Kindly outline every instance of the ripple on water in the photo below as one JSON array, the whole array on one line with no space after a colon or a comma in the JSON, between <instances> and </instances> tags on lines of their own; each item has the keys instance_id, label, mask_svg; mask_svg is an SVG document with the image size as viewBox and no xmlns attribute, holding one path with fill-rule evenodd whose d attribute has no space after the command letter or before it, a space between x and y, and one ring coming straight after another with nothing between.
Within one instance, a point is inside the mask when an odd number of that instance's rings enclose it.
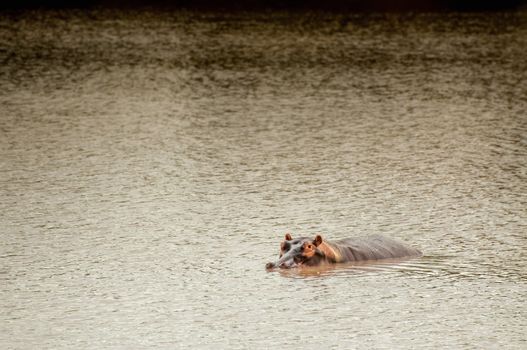
<instances>
[{"instance_id":1,"label":"ripple on water","mask_svg":"<svg viewBox=\"0 0 527 350\"><path fill-rule=\"evenodd\" d=\"M145 347L293 348L302 343L324 348L467 348L520 348L525 343L526 155L525 83L527 76L525 13L373 15L258 14L122 12L102 10L29 12L16 15L0 13L0 213L0 309L0 344L5 348L126 348ZM422 259L267 273L263 264L275 257L284 232L300 235L323 233L329 240L380 233L409 243L426 253Z\"/></svg>"}]
</instances>

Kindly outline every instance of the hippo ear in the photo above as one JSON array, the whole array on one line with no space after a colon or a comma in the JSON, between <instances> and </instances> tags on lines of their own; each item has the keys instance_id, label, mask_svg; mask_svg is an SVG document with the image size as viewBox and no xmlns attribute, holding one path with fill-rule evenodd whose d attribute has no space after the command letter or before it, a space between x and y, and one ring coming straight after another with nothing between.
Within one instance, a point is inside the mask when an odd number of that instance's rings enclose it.
<instances>
[{"instance_id":1,"label":"hippo ear","mask_svg":"<svg viewBox=\"0 0 527 350\"><path fill-rule=\"evenodd\" d=\"M290 233L287 233L285 236L285 240L288 241L292 240L292 237Z\"/></svg>"},{"instance_id":2,"label":"hippo ear","mask_svg":"<svg viewBox=\"0 0 527 350\"><path fill-rule=\"evenodd\" d=\"M313 242L317 247L322 244L323 240L321 235L316 235L314 242Z\"/></svg>"}]
</instances>

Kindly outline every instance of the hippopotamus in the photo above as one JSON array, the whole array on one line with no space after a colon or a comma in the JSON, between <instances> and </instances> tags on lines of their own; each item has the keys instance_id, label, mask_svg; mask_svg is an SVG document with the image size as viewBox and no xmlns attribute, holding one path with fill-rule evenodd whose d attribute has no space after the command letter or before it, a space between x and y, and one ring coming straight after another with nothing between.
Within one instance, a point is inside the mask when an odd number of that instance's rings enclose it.
<instances>
[{"instance_id":1,"label":"hippopotamus","mask_svg":"<svg viewBox=\"0 0 527 350\"><path fill-rule=\"evenodd\" d=\"M317 235L313 238L307 237L301 237L294 239L289 233L285 235L285 240L281 243L279 259L275 262L266 264L266 269L271 269L276 267L285 268L312 266L373 260L418 257L422 255L420 251L395 240L380 235L376 235L331 241L324 240L321 235Z\"/></svg>"}]
</instances>

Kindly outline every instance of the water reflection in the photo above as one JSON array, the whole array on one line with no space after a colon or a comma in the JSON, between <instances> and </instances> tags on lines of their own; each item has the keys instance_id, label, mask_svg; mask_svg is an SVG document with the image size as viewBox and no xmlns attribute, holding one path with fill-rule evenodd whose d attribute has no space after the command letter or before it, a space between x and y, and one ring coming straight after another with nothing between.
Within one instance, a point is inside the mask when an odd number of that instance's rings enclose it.
<instances>
[{"instance_id":1,"label":"water reflection","mask_svg":"<svg viewBox=\"0 0 527 350\"><path fill-rule=\"evenodd\" d=\"M340 275L349 274L351 275L363 273L373 273L398 269L399 270L406 270L405 265L401 263L416 259L401 258L399 259L385 259L377 261L366 261L341 264L332 264L317 266L307 266L298 268L283 269L279 268L272 270L279 272L281 276L297 278L298 277L319 277L336 274ZM412 270L414 266L407 270Z\"/></svg>"},{"instance_id":2,"label":"water reflection","mask_svg":"<svg viewBox=\"0 0 527 350\"><path fill-rule=\"evenodd\" d=\"M508 282L526 282L526 277L521 269L508 269L504 270L500 269L481 261L472 261L461 262L454 256L425 256L420 258L388 259L377 261L358 262L347 264L341 264L285 269L273 269L272 272L278 273L282 276L287 278L338 277L355 278L357 275L365 273L372 274L378 274L382 278L388 273L395 273L404 276L423 280L438 279L451 279L453 282L463 280L484 280Z\"/></svg>"}]
</instances>

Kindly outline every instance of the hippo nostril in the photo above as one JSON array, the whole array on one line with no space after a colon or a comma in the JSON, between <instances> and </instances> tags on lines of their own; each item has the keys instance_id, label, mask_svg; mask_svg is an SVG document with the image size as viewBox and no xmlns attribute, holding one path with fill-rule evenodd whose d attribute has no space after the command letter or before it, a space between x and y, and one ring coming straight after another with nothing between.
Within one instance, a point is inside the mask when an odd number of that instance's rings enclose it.
<instances>
[{"instance_id":1,"label":"hippo nostril","mask_svg":"<svg viewBox=\"0 0 527 350\"><path fill-rule=\"evenodd\" d=\"M266 269L272 269L276 266L272 263L270 262L266 264Z\"/></svg>"}]
</instances>

